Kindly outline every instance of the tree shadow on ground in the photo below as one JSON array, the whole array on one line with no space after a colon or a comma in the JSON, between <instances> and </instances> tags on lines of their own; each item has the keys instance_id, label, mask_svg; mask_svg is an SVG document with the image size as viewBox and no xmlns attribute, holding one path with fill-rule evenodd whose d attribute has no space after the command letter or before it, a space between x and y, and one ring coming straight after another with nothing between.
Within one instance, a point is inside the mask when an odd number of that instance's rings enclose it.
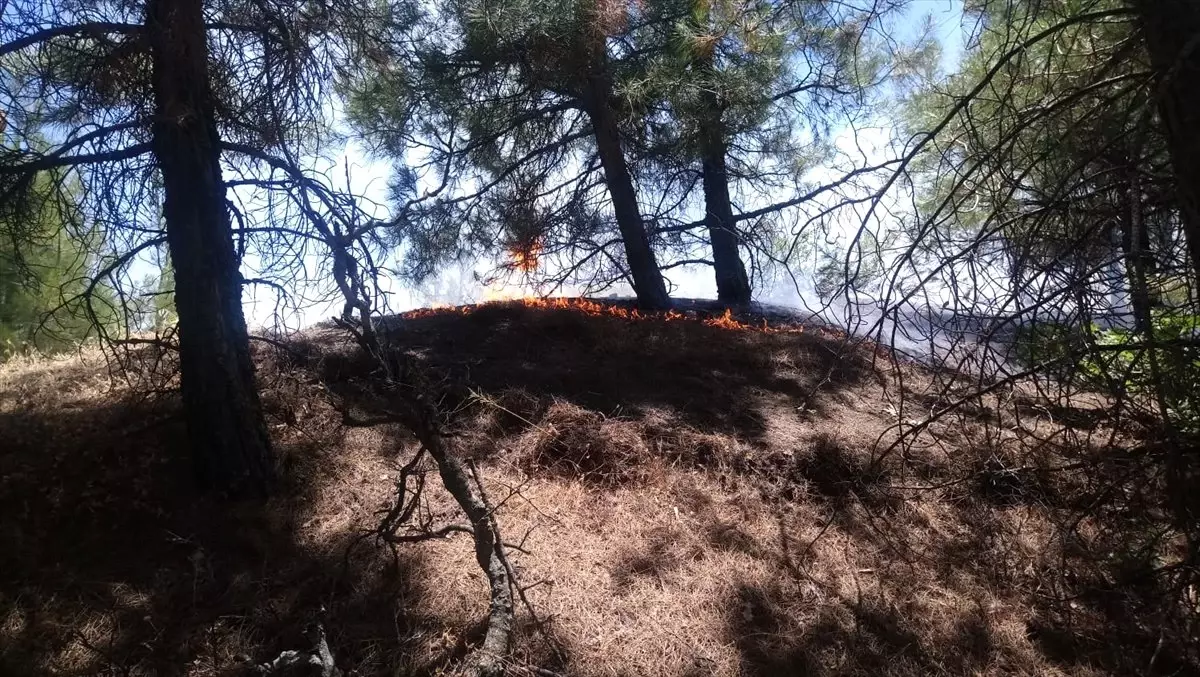
<instances>
[{"instance_id":1,"label":"tree shadow on ground","mask_svg":"<svg viewBox=\"0 0 1200 677\"><path fill-rule=\"evenodd\" d=\"M824 470L803 484L821 503L825 516L801 537L795 525L779 517L779 540L770 552L784 576L775 582L747 581L727 603L727 633L740 654L743 675L882 675L1046 673L1180 675L1200 674L1194 629L1195 610L1180 598L1194 579L1184 566L1162 567L1160 542L1174 538L1162 529L1161 505L1149 498L1166 493L1147 465L1135 466L1118 457L1065 473L1020 473L1021 485L998 494L988 467L975 461L993 456L985 450L963 450L953 469L964 480L938 488L939 500L908 503L896 512L882 506L876 490L886 490L890 478L831 449L817 450L797 468ZM831 532L835 550L870 554L864 566L847 555L817 557L812 553ZM1062 458L1050 458L1050 465L1063 467Z\"/></svg>"},{"instance_id":2,"label":"tree shadow on ground","mask_svg":"<svg viewBox=\"0 0 1200 677\"><path fill-rule=\"evenodd\" d=\"M466 381L484 392L521 391L534 394L543 409L555 398L606 415L638 417L650 409L670 409L683 423L702 431L733 435L745 441L760 440L768 428L763 406L777 401L795 412L801 405L819 413L823 407L836 404L839 391L868 377L869 365L860 355L840 352L836 341L817 331L782 333L719 328L695 320L629 320L615 317L587 315L575 310L537 309L501 304L480 307L467 315L451 311L406 320L389 336L393 344L416 355L431 370Z\"/></svg>"},{"instance_id":3,"label":"tree shadow on ground","mask_svg":"<svg viewBox=\"0 0 1200 677\"><path fill-rule=\"evenodd\" d=\"M983 605L939 608L937 622L930 622L928 607L912 607L912 598L895 585L889 593L862 592L856 597L840 597L833 592L817 606L779 585L743 585L727 606L727 634L739 652L741 673L755 677L847 675L915 676L933 674L1038 674L1056 670L1084 674L1198 675L1195 663L1187 661L1175 640L1163 642L1163 633L1128 627L1130 618L1090 617L1087 611L1077 610L1073 615L1048 617L1041 614L1026 624L1022 638L996 620L997 614Z\"/></svg>"},{"instance_id":4,"label":"tree shadow on ground","mask_svg":"<svg viewBox=\"0 0 1200 677\"><path fill-rule=\"evenodd\" d=\"M446 619L434 613L438 566L417 547L402 549L394 565L386 552L365 543L345 565L345 548L393 490L384 475L394 471L397 449L412 443L395 425L362 432L346 429L324 399L325 388L370 374L356 358L315 354L295 362L321 373L263 374L264 398L289 481L281 497L265 505L224 505L192 492L177 404L171 398L133 403L96 398L78 406L0 412L0 542L12 546L0 551L0 674L244 674L246 657L264 662L285 649L307 648L300 632L322 607L338 666L362 674L432 675L467 655L480 633L479 617ZM895 503L898 466L870 464L870 453L836 437L815 435L769 469L795 491L770 505L800 507L807 521L802 535L780 519L780 543L746 532L731 514L714 511L716 478L702 490L677 492L672 500L694 515L689 533L669 510L672 528L646 530L611 560L615 586L634 586L677 575L697 550L751 560L763 577L740 584L732 596L712 599L724 613L727 640L744 675L889 675L1066 672L1113 674L1196 674L1176 629L1155 627L1155 600L1189 593L1137 583L1156 561L1107 562L1103 567L1058 567L1070 543L1046 545L1047 571L1031 584L1005 568L1005 518L1021 511L1075 509L1088 503L1086 490L1105 492L1128 465L1101 466L1076 489L1055 484L1053 492L1007 491L991 496L995 483L960 481L932 500ZM931 624L914 571L927 584L1002 593L1021 585L1058 601L1042 603L1015 639L986 600L959 603ZM706 419L705 407L692 408L682 389L653 382L675 378L667 371L621 367L644 407L682 407L684 420L743 436L737 421ZM827 523L846 552L857 548L875 559L847 572L877 581L875 590L836 585L811 565L851 562L845 551L810 557L810 537ZM620 381L603 382L597 395L571 382L565 353L555 368L568 385L531 371L517 385L527 395L544 377L555 395L601 406L622 398ZM522 332L511 326L482 370L491 388L505 388L513 357L527 359L545 349L535 331L527 346L501 359ZM447 372L462 368L473 384L480 372L468 344L450 348L417 342L406 347ZM517 660L570 674L592 674L586 666L518 644ZM1155 522L1117 525L1119 516L1160 509L1153 503L1134 505L1103 515L1113 540L1149 532ZM732 379L697 347L697 371L746 398L765 391ZM963 460L942 474L977 480L986 452L957 449ZM728 352L731 341L774 341L722 331L705 351ZM483 322L475 335L448 328L449 341L486 340L495 327ZM634 349L584 331L603 350ZM1075 580L1066 588L1036 585L1070 575ZM931 503L950 507L945 515L921 515ZM448 636L430 653L428 638L444 633ZM637 335L643 343L673 322ZM714 399L734 407L724 390ZM584 374L613 367L581 366Z\"/></svg>"},{"instance_id":5,"label":"tree shadow on ground","mask_svg":"<svg viewBox=\"0 0 1200 677\"><path fill-rule=\"evenodd\" d=\"M807 452L796 457L791 474L794 481L802 482L818 496L836 509L853 502L858 502L873 510L893 510L898 502L897 497L887 493L884 489L890 480L888 469L884 466L872 464L869 457L856 450L849 449L843 441L831 434L818 434L810 442Z\"/></svg>"},{"instance_id":6,"label":"tree shadow on ground","mask_svg":"<svg viewBox=\"0 0 1200 677\"><path fill-rule=\"evenodd\" d=\"M858 674L887 675L966 674L986 663L960 653L958 644L933 648L931 644L946 638L922 638L899 612L868 601L856 601L823 608L812 621L799 628L794 627L785 610L779 606L779 592L769 588L742 586L729 607L729 631L741 653L743 673L757 676ZM962 658L953 669L943 661L948 655ZM978 637L971 642L978 646Z\"/></svg>"},{"instance_id":7,"label":"tree shadow on ground","mask_svg":"<svg viewBox=\"0 0 1200 677\"><path fill-rule=\"evenodd\" d=\"M394 467L394 451L383 444L360 449L320 399L296 400L307 388L279 383L295 374L264 374L259 367L273 440L283 463L284 487L267 503L233 503L195 492L178 401L172 394L150 400L116 392L63 407L40 406L0 412L0 622L0 675L252 675L251 664L273 660L283 649L310 650L302 632L310 622L322 621L339 668L359 674L436 674L468 651L469 636L416 656L411 643L445 631L446 622L428 612L427 564L419 548L401 548L394 556L370 540L349 551L363 529L375 525L375 511L394 489L379 478Z\"/></svg>"}]
</instances>

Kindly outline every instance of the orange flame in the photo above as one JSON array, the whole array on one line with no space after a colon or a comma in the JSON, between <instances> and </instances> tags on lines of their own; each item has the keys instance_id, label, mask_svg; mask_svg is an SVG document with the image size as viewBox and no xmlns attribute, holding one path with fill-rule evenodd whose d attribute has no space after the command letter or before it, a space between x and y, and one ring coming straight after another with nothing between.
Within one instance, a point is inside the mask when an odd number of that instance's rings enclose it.
<instances>
[{"instance_id":1,"label":"orange flame","mask_svg":"<svg viewBox=\"0 0 1200 677\"><path fill-rule=\"evenodd\" d=\"M401 314L402 319L416 319L448 314L467 315L483 307L511 304L530 308L574 311L593 316L605 316L634 321L656 320L661 321L698 321L706 326L728 330L751 330L769 333L803 333L805 328L801 326L770 326L764 318L760 326L751 325L735 318L732 311L727 309L719 316L703 318L693 313L684 313L674 310L658 313L645 313L637 309L608 304L584 298L540 297L506 298L498 295L480 303L455 307L443 305L409 311Z\"/></svg>"},{"instance_id":2,"label":"orange flame","mask_svg":"<svg viewBox=\"0 0 1200 677\"><path fill-rule=\"evenodd\" d=\"M542 246L540 242L535 240L526 246L517 246L510 249L510 257L512 261L512 267L520 271L528 273L536 270L540 254L542 250Z\"/></svg>"},{"instance_id":3,"label":"orange flame","mask_svg":"<svg viewBox=\"0 0 1200 677\"><path fill-rule=\"evenodd\" d=\"M745 329L750 327L733 318L731 309L726 309L722 315L718 317L703 320L704 325L727 329Z\"/></svg>"}]
</instances>

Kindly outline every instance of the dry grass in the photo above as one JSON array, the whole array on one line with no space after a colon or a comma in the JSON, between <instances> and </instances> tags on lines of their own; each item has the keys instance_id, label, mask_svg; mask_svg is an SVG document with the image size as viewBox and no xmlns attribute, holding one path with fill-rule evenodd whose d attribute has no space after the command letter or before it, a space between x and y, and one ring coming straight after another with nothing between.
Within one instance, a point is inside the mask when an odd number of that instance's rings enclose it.
<instances>
[{"instance_id":1,"label":"dry grass","mask_svg":"<svg viewBox=\"0 0 1200 677\"><path fill-rule=\"evenodd\" d=\"M421 359L458 412L460 450L478 460L510 541L528 535L515 563L561 655L555 655L522 616L513 672L535 665L568 675L842 675L1011 674L1066 675L1196 674L1196 654L1183 611L1196 604L1194 588L1171 589L1145 571L1171 565L1172 535L1154 532L1157 506L1134 495L1075 521L1081 506L1113 486L1153 486L1157 479L1112 448L1117 433L1096 422L1053 421L995 401L933 426L913 445L880 459L876 442L893 440L896 423L911 415L870 367L870 354L842 354L833 338L819 334L730 331L691 322L629 321L562 311L491 307L470 315L435 315L415 320L393 340ZM391 499L397 468L414 444L396 427L344 428L328 391L357 411L379 405L353 386L365 373L342 336L316 329L295 342L301 356L258 348L259 374L276 444L284 459L288 491L266 505L216 505L190 490L174 397L142 398L126 378L113 380L96 355L0 366L0 674L234 675L286 648L303 647L300 631L321 606L339 664L362 675L435 675L451 669L478 639L487 592L465 537L406 546L393 556L370 543L346 550ZM925 392L934 377L904 366L908 389ZM428 494L434 517L454 516L441 490Z\"/></svg>"}]
</instances>

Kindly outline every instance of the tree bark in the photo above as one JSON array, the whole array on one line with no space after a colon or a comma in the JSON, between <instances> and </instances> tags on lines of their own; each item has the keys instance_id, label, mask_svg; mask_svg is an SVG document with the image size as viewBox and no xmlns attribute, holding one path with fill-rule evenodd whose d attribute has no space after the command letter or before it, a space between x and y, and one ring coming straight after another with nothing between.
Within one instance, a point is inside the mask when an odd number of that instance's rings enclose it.
<instances>
[{"instance_id":1,"label":"tree bark","mask_svg":"<svg viewBox=\"0 0 1200 677\"><path fill-rule=\"evenodd\" d=\"M702 151L702 176L706 210L705 223L709 234L719 301L723 303L741 305L750 303L752 291L747 273L739 253L739 239L736 230L730 195L726 159L727 149L719 104L715 92L707 91L703 98L704 114L701 143Z\"/></svg>"},{"instance_id":2,"label":"tree bark","mask_svg":"<svg viewBox=\"0 0 1200 677\"><path fill-rule=\"evenodd\" d=\"M443 484L456 501L471 523L477 563L488 578L490 601L487 628L482 644L473 660L475 673L481 677L498 677L503 675L513 630L514 604L512 582L501 555L502 543L497 542L493 514L494 510L472 486L464 464L445 443L446 437L436 430L436 423L427 422L411 427L436 462Z\"/></svg>"},{"instance_id":3,"label":"tree bark","mask_svg":"<svg viewBox=\"0 0 1200 677\"><path fill-rule=\"evenodd\" d=\"M1152 339L1153 325L1153 309L1157 302L1150 286L1150 276L1154 267L1149 235L1145 223L1141 198L1139 177L1135 167L1129 174L1128 184L1121 202L1120 219L1122 257L1125 263L1127 282L1130 289L1130 298L1136 329L1148 342Z\"/></svg>"},{"instance_id":4,"label":"tree bark","mask_svg":"<svg viewBox=\"0 0 1200 677\"><path fill-rule=\"evenodd\" d=\"M646 310L667 310L670 306L670 299L654 253L646 233L631 175L622 150L615 112L612 107L612 81L602 64L589 78L585 102L586 112L592 124L599 155L626 253L626 257L639 305Z\"/></svg>"},{"instance_id":5,"label":"tree bark","mask_svg":"<svg viewBox=\"0 0 1200 677\"><path fill-rule=\"evenodd\" d=\"M1192 261L1194 279L1200 279L1200 4L1193 0L1132 0L1132 5L1139 13L1152 65L1158 76L1158 109L1167 141L1176 181L1176 191L1184 233ZM1200 521L1200 491L1195 490L1200 483L1200 455L1193 446L1175 443L1167 457L1167 478L1168 498L1178 526L1187 537L1190 562L1200 558L1200 532L1195 528Z\"/></svg>"},{"instance_id":6,"label":"tree bark","mask_svg":"<svg viewBox=\"0 0 1200 677\"><path fill-rule=\"evenodd\" d=\"M1195 273L1200 278L1200 3L1195 0L1133 0L1133 6L1139 12L1152 64L1159 77L1158 106L1168 143L1176 180L1176 189L1185 234Z\"/></svg>"},{"instance_id":7,"label":"tree bark","mask_svg":"<svg viewBox=\"0 0 1200 677\"><path fill-rule=\"evenodd\" d=\"M241 303L242 280L235 252L220 165L220 147L210 86L202 0L146 0L146 31L152 59L152 82L156 111L151 140L162 178L165 197L163 209L174 272L181 364L181 388L186 422L198 479L205 488L236 495L263 495L269 492L275 476L275 465L255 383L247 330Z\"/></svg>"}]
</instances>

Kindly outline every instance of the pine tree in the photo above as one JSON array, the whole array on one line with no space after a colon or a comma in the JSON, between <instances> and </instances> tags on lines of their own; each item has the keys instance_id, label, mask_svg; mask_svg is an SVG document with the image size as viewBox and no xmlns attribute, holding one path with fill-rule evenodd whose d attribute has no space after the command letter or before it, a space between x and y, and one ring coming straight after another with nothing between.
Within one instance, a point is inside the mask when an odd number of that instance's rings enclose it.
<instances>
[{"instance_id":1,"label":"pine tree","mask_svg":"<svg viewBox=\"0 0 1200 677\"><path fill-rule=\"evenodd\" d=\"M183 402L199 481L223 492L261 495L271 489L276 469L258 398L242 306L242 254L249 246L267 269L303 265L296 255L296 229L276 226L275 200L258 223L236 208L229 183L271 191L280 185L270 173L295 167L298 156L320 145L325 134L329 81L347 63L374 21L373 3L346 1L315 3L299 0L156 0L100 2L66 0L54 3L16 1L0 6L0 57L7 65L0 77L0 100L9 138L18 141L0 156L0 204L12 215L27 209L34 184L49 172L78 186L77 208L96 228L105 248L104 261L92 280L117 279L154 248L167 244L173 268ZM46 138L45 149L26 143L33 138ZM304 202L297 193L287 200Z\"/></svg>"},{"instance_id":2,"label":"pine tree","mask_svg":"<svg viewBox=\"0 0 1200 677\"><path fill-rule=\"evenodd\" d=\"M649 100L641 123L647 139L641 161L662 166L652 173L660 190L672 190L672 184L700 183L705 216L701 223L707 232L719 298L731 304L748 303L752 288L739 249L749 244L741 231L756 228L751 240L771 241L768 217L804 201L789 198L751 210L736 208L734 194L794 194L810 159L822 156L829 129L851 118L883 80L883 54L869 35L899 8L897 3L878 3L866 10L827 0L801 0L792 2L657 0L649 9L665 18L637 34L639 50L651 61L644 81L629 83L634 95Z\"/></svg>"},{"instance_id":3,"label":"pine tree","mask_svg":"<svg viewBox=\"0 0 1200 677\"><path fill-rule=\"evenodd\" d=\"M99 264L94 242L90 242L88 229L82 224L73 222L76 215L72 210L60 210L51 195L54 182L42 176L30 189L30 202L23 213L11 216L0 225L0 284L0 359L25 351L53 352L69 348L94 335L93 318L104 328L112 327L116 319L112 314L113 301L110 288L100 286L92 292L93 300L89 307L83 296Z\"/></svg>"},{"instance_id":4,"label":"pine tree","mask_svg":"<svg viewBox=\"0 0 1200 677\"><path fill-rule=\"evenodd\" d=\"M413 46L389 57L380 68L357 83L352 111L362 135L402 163L409 161L407 150L414 147L427 156L418 166L436 173L437 199L408 217L402 233L409 243L413 278L428 274L435 263L474 247L490 253L507 249L524 261L568 252L567 269L606 255L609 243L621 243L625 255L616 274L630 280L643 308L666 308L670 302L646 225L622 135L623 105L616 88L628 61L619 45L631 19L625 4L583 1L541 2L481 0L441 5L418 22L397 28L404 37L393 42ZM402 200L419 201L414 175L402 170L395 190ZM609 241L609 225L615 225L616 238ZM602 204L596 188L607 188Z\"/></svg>"},{"instance_id":5,"label":"pine tree","mask_svg":"<svg viewBox=\"0 0 1200 677\"><path fill-rule=\"evenodd\" d=\"M1195 273L1200 280L1200 50L1196 47L1200 36L1200 4L1186 0L1135 0L1130 4L1137 10L1153 67L1160 83L1161 93L1158 99L1158 110L1168 143L1177 184L1175 188Z\"/></svg>"}]
</instances>

